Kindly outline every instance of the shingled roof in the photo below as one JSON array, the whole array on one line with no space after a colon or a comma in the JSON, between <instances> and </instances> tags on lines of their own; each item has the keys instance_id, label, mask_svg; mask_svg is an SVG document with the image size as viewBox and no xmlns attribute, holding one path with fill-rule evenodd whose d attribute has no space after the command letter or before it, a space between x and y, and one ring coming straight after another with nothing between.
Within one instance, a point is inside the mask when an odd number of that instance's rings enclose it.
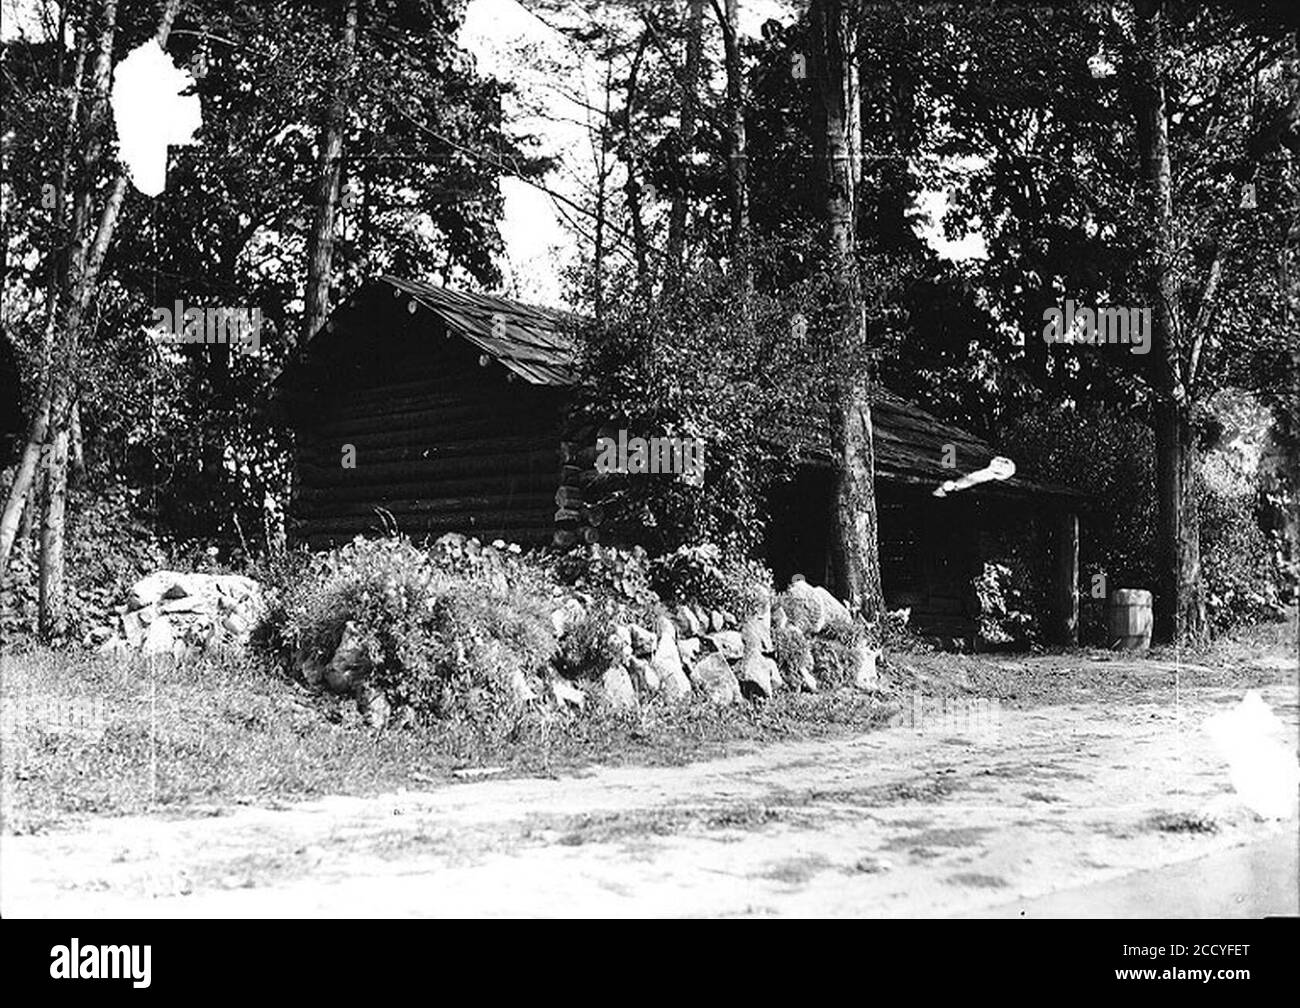
<instances>
[{"instance_id":1,"label":"shingled roof","mask_svg":"<svg viewBox=\"0 0 1300 1008\"><path fill-rule=\"evenodd\" d=\"M413 300L439 317L449 330L493 357L514 374L534 385L567 386L574 383L575 344L572 333L583 319L559 311L526 305L499 297L462 292L383 274L378 281L411 296Z\"/></svg>"},{"instance_id":2,"label":"shingled roof","mask_svg":"<svg viewBox=\"0 0 1300 1008\"><path fill-rule=\"evenodd\" d=\"M576 344L574 333L584 320L580 316L524 304L497 296L464 292L384 274L357 295L377 294L376 285L387 286L395 298L406 297L438 318L450 334L456 334L526 382L537 386L568 387L576 382ZM873 426L877 477L894 483L935 487L958 474L982 469L997 454L989 444L968 431L946 423L890 391L877 387L873 393ZM996 496L1039 496L1077 502L1087 497L1079 490L1018 474L1007 481L985 483L962 493ZM828 441L824 430L805 430L808 462L829 464ZM942 466L947 444L956 448L957 471Z\"/></svg>"}]
</instances>

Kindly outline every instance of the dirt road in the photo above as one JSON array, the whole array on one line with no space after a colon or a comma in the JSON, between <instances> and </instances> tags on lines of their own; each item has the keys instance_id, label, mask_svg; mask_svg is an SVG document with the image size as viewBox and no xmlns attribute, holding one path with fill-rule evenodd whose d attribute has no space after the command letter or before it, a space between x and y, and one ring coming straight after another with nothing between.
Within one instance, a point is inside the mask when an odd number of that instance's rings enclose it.
<instances>
[{"instance_id":1,"label":"dirt road","mask_svg":"<svg viewBox=\"0 0 1300 1008\"><path fill-rule=\"evenodd\" d=\"M1261 821L1232 796L1227 767L1200 728L1207 716L1239 701L1240 691L1202 689L1185 693L1177 704L1077 704L1011 711L984 700L917 701L891 729L843 740L777 746L741 756L684 767L608 769L566 779L475 780L449 787L370 799L329 799L282 809L214 809L207 818L104 818L76 831L4 839L0 867L0 911L9 917L507 916L751 916L1061 916L1176 916L1180 913L1295 913L1296 822ZM1265 699L1296 739L1296 688L1290 683L1264 689ZM1190 901L1187 885L1205 876L1217 881Z\"/></svg>"},{"instance_id":2,"label":"dirt road","mask_svg":"<svg viewBox=\"0 0 1300 1008\"><path fill-rule=\"evenodd\" d=\"M280 809L214 809L207 818L107 818L75 831L2 839L0 909L6 916L141 916L852 915L891 916L1234 913L1295 912L1296 822L1261 821L1233 797L1225 763L1200 729L1205 717L1238 701L1241 691L1204 689L1185 693L1177 705L1080 703L1011 711L989 701L917 702L893 728L845 740L774 746L748 755L682 767L605 769L567 779L477 780L435 790L367 799L335 798ZM1295 686L1267 687L1263 696L1294 737L1297 721ZM1218 880L1197 903L1186 895L1206 856L1204 872Z\"/></svg>"}]
</instances>

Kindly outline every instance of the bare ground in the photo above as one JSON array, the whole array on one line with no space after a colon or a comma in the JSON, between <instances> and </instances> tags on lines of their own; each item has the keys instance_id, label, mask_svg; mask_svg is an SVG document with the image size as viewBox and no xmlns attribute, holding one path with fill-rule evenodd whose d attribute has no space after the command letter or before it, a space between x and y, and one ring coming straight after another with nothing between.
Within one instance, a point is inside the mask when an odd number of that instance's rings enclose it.
<instances>
[{"instance_id":1,"label":"bare ground","mask_svg":"<svg viewBox=\"0 0 1300 1008\"><path fill-rule=\"evenodd\" d=\"M960 688L904 704L895 727L847 738L774 745L757 752L678 767L614 767L558 779L475 779L433 790L364 798L330 798L280 809L215 807L198 818L123 817L79 823L72 831L2 838L0 910L6 916L717 916L919 916L1108 913L1158 916L1206 910L1186 893L1200 858L1233 858L1266 845L1271 854L1228 886L1262 891L1258 872L1295 873L1297 822L1261 821L1232 796L1226 765L1200 727L1206 717L1240 700L1245 685L1258 686L1295 744L1298 718L1296 680L1278 654L1256 656L1230 685L1194 685L1197 673L1162 662L1077 661L1078 699L1037 706L984 682L977 697ZM1185 873L1149 890L1164 904L1135 906L1121 897L1129 883L1165 865ZM1028 658L1004 668L1009 682L1028 683L1058 674L1059 658ZM1243 903L1229 890L1223 912L1262 913L1260 899ZM1283 884L1273 911L1297 913L1295 891ZM1098 689L1120 681L1133 688Z\"/></svg>"}]
</instances>

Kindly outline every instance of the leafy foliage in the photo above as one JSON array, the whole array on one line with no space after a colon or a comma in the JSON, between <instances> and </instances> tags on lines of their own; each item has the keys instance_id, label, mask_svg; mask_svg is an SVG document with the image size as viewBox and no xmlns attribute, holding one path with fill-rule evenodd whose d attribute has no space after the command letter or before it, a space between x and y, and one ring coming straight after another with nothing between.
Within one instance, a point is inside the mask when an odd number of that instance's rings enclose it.
<instances>
[{"instance_id":1,"label":"leafy foliage","mask_svg":"<svg viewBox=\"0 0 1300 1008\"><path fill-rule=\"evenodd\" d=\"M651 582L664 601L677 604L691 602L711 609L729 612L741 621L755 613L772 597L772 575L760 562L734 556L725 556L716 543L704 543L699 545L685 546L655 559L651 569Z\"/></svg>"},{"instance_id":2,"label":"leafy foliage","mask_svg":"<svg viewBox=\"0 0 1300 1008\"><path fill-rule=\"evenodd\" d=\"M350 631L349 643L365 652L374 668L371 682L396 706L412 706L418 713L445 716L473 713L478 707L518 703L522 678L542 672L555 654L555 643L544 596L482 568L456 568L459 558L439 558L402 538L360 539L314 559L304 578L283 588L282 602L275 610L285 622L278 635L286 644L322 662L328 662Z\"/></svg>"}]
</instances>

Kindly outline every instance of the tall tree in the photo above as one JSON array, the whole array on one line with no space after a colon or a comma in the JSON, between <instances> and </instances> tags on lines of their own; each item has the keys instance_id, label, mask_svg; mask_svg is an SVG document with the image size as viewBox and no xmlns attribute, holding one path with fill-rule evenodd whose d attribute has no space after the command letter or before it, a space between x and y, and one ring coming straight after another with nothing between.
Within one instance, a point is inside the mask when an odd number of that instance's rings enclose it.
<instances>
[{"instance_id":1,"label":"tall tree","mask_svg":"<svg viewBox=\"0 0 1300 1008\"><path fill-rule=\"evenodd\" d=\"M818 152L834 303L832 311L838 355L845 364L837 376L829 423L831 448L836 467L832 522L832 569L836 588L870 624L876 621L883 609L878 546L878 518L875 498L869 364L864 353L866 332L859 280L855 234L858 154L855 150L858 134L855 124L860 98L851 44L854 34L856 0L814 0L811 15L811 75L819 98L816 111Z\"/></svg>"},{"instance_id":2,"label":"tall tree","mask_svg":"<svg viewBox=\"0 0 1300 1008\"><path fill-rule=\"evenodd\" d=\"M747 144L745 118L747 105L744 69L739 34L739 0L725 0L725 10L719 6L718 0L713 0L714 9L718 17L723 35L727 101L727 136L728 176L731 202L729 243L732 257L741 280L741 290L748 292L753 287L750 262L751 246Z\"/></svg>"},{"instance_id":3,"label":"tall tree","mask_svg":"<svg viewBox=\"0 0 1300 1008\"><path fill-rule=\"evenodd\" d=\"M703 16L705 0L690 0L687 28L685 66L680 85L680 110L676 148L679 166L678 183L674 188L670 207L666 267L664 286L666 292L674 290L680 281L683 268L689 203L689 187L687 183L692 174L692 165L695 148L699 95L699 82L703 45Z\"/></svg>"},{"instance_id":4,"label":"tall tree","mask_svg":"<svg viewBox=\"0 0 1300 1008\"><path fill-rule=\"evenodd\" d=\"M307 244L307 272L301 340L304 347L324 321L330 309L329 297L332 274L335 222L340 189L344 137L350 90L357 45L358 0L346 0L342 13L336 62L327 109L318 140L319 146L314 201L314 217Z\"/></svg>"}]
</instances>

